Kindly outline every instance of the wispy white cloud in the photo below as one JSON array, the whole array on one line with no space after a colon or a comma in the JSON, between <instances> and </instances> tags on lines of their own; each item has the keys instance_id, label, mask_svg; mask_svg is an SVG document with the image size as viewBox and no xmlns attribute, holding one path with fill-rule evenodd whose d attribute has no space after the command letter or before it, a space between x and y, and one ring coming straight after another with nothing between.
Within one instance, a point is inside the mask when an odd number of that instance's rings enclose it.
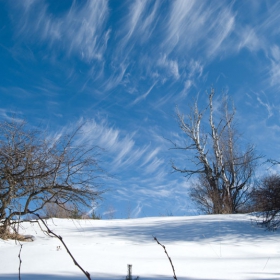
<instances>
[{"instance_id":1,"label":"wispy white cloud","mask_svg":"<svg viewBox=\"0 0 280 280\"><path fill-rule=\"evenodd\" d=\"M150 93L156 84L157 82L156 80L149 89L143 94L138 97L133 101L131 105L134 105L139 102L145 99L146 99L146 98Z\"/></svg>"},{"instance_id":2,"label":"wispy white cloud","mask_svg":"<svg viewBox=\"0 0 280 280\"><path fill-rule=\"evenodd\" d=\"M122 31L122 37L120 41L121 42L120 46L123 50L129 44L134 44L135 40L139 41L146 41L150 38L152 34L156 24L155 24L157 17L158 10L159 6L158 1L152 2L148 0L137 0L135 1L130 1L129 11L126 18L124 20L124 28Z\"/></svg>"},{"instance_id":3,"label":"wispy white cloud","mask_svg":"<svg viewBox=\"0 0 280 280\"><path fill-rule=\"evenodd\" d=\"M127 136L121 139L120 133L121 134L120 130L114 128L109 126L105 120L101 120L98 124L95 120L86 121L82 128L82 134L81 141L95 143L97 142L100 146L111 151L117 151L120 155L124 155L134 146L133 135ZM121 144L124 148L119 150Z\"/></svg>"},{"instance_id":4,"label":"wispy white cloud","mask_svg":"<svg viewBox=\"0 0 280 280\"><path fill-rule=\"evenodd\" d=\"M275 44L271 46L269 50L269 62L270 62L269 66L265 67L268 69L268 75L267 79L271 86L275 86L279 87L280 85L280 48L276 45Z\"/></svg>"},{"instance_id":5,"label":"wispy white cloud","mask_svg":"<svg viewBox=\"0 0 280 280\"><path fill-rule=\"evenodd\" d=\"M24 120L25 119L18 117L23 114L20 113L20 112L9 109L0 108L0 118L6 120L4 121L19 122L23 122Z\"/></svg>"},{"instance_id":6,"label":"wispy white cloud","mask_svg":"<svg viewBox=\"0 0 280 280\"><path fill-rule=\"evenodd\" d=\"M241 50L242 48L246 48L250 50L251 51L256 51L264 47L264 42L256 32L257 32L256 27L252 28L254 27L245 26L245 27L237 29L239 40L238 50Z\"/></svg>"},{"instance_id":7,"label":"wispy white cloud","mask_svg":"<svg viewBox=\"0 0 280 280\"><path fill-rule=\"evenodd\" d=\"M179 96L181 98L185 98L188 93L192 87L196 85L197 82L200 78L202 76L204 67L203 64L196 60L192 59L191 59L188 65L187 70L188 68L187 78L184 82L184 87Z\"/></svg>"},{"instance_id":8,"label":"wispy white cloud","mask_svg":"<svg viewBox=\"0 0 280 280\"><path fill-rule=\"evenodd\" d=\"M167 26L167 34L166 39L163 43L168 53L172 52L175 48L181 52L186 52L192 49L200 50L208 56L215 56L218 52L225 41L234 29L235 16L231 10L231 6L222 4L225 2L215 1L210 2L190 0L191 1L178 0L172 2L172 8Z\"/></svg>"},{"instance_id":9,"label":"wispy white cloud","mask_svg":"<svg viewBox=\"0 0 280 280\"><path fill-rule=\"evenodd\" d=\"M258 123L258 125L256 125L252 124L252 130L255 129L261 130L262 132L261 134L271 140L275 138L279 137L280 125L280 106L276 103L272 103L271 98L272 97L268 95L263 91L259 91L261 92L255 92L253 93L255 96L254 100L256 101L254 104L254 111L255 111L259 112L255 116L255 120L251 123ZM268 135L272 135L269 138Z\"/></svg>"},{"instance_id":10,"label":"wispy white cloud","mask_svg":"<svg viewBox=\"0 0 280 280\"><path fill-rule=\"evenodd\" d=\"M279 86L280 84L280 63L273 60L271 60L271 62L269 72L270 75L269 76L270 84L273 86Z\"/></svg>"},{"instance_id":11,"label":"wispy white cloud","mask_svg":"<svg viewBox=\"0 0 280 280\"><path fill-rule=\"evenodd\" d=\"M167 181L166 174L163 173L158 176L149 179L139 178L131 178L131 180L126 183L127 188L122 187L118 188L118 195L114 196L115 201L121 201L122 205L127 201L131 202L135 205L133 211L134 217L145 215L145 210L151 208L156 209L156 215L160 215L168 213L172 213L175 215L178 213L189 212L190 204L188 197L188 192L191 182L185 180L177 176L178 179L168 177Z\"/></svg>"},{"instance_id":12,"label":"wispy white cloud","mask_svg":"<svg viewBox=\"0 0 280 280\"><path fill-rule=\"evenodd\" d=\"M275 61L279 63L280 61L280 49L278 45L275 45L271 46L271 53L272 57L274 60Z\"/></svg>"},{"instance_id":13,"label":"wispy white cloud","mask_svg":"<svg viewBox=\"0 0 280 280\"><path fill-rule=\"evenodd\" d=\"M142 166L145 165L150 161L159 153L160 149L158 146L157 148L152 151L149 153L147 153L143 161Z\"/></svg>"},{"instance_id":14,"label":"wispy white cloud","mask_svg":"<svg viewBox=\"0 0 280 280\"><path fill-rule=\"evenodd\" d=\"M154 31L158 17L159 8L160 8L159 1L137 0L135 1L128 1L128 12L120 21L115 23L115 26L113 39L116 43L113 56L111 57L110 68L111 73L109 77L106 78L104 85L106 90L109 90L120 85L127 87L128 92L131 88L135 88L135 83L132 87L128 78L131 74L130 71L137 69L141 63L141 61L135 61L135 50L149 41Z\"/></svg>"},{"instance_id":15,"label":"wispy white cloud","mask_svg":"<svg viewBox=\"0 0 280 280\"><path fill-rule=\"evenodd\" d=\"M258 1L248 1L245 5L250 4L244 10L245 12L248 8L253 11L248 14L238 10L239 21L236 22L236 27L234 31L236 42L232 41L236 46L236 50L239 51L245 48L255 55L261 51L265 56L260 65L259 75L262 75L264 83L273 87L280 85L279 80L280 76L279 59L279 50L278 43L280 31L279 29L280 21L279 11L280 5L277 1L266 2L264 6ZM266 76L268 72L269 76Z\"/></svg>"},{"instance_id":16,"label":"wispy white cloud","mask_svg":"<svg viewBox=\"0 0 280 280\"><path fill-rule=\"evenodd\" d=\"M123 80L126 73L126 71L129 65L125 58L124 60L119 63L118 66L116 66L112 63L111 62L112 75L108 77L105 82L103 87L106 91L111 89L123 83Z\"/></svg>"},{"instance_id":17,"label":"wispy white cloud","mask_svg":"<svg viewBox=\"0 0 280 280\"><path fill-rule=\"evenodd\" d=\"M173 76L177 81L180 77L179 68L178 62L176 60L168 59L166 54L165 54L161 56L158 61L158 66L162 67L166 69L167 69L168 75Z\"/></svg>"},{"instance_id":18,"label":"wispy white cloud","mask_svg":"<svg viewBox=\"0 0 280 280\"><path fill-rule=\"evenodd\" d=\"M170 198L178 196L183 200L185 200L189 186L189 182L179 177L176 178L176 176L170 177L168 173L162 171L151 177L143 176L139 176L132 177L127 180L123 181L122 184L118 184L117 191L113 195L117 200L141 202L141 205L144 206L148 202L157 200L156 201L160 202L164 199Z\"/></svg>"},{"instance_id":19,"label":"wispy white cloud","mask_svg":"<svg viewBox=\"0 0 280 280\"><path fill-rule=\"evenodd\" d=\"M197 75L198 78L202 75L204 66L203 65L201 62L193 59L191 59L189 64L188 65L189 75L188 73L189 78L192 78Z\"/></svg>"},{"instance_id":20,"label":"wispy white cloud","mask_svg":"<svg viewBox=\"0 0 280 280\"><path fill-rule=\"evenodd\" d=\"M226 8L225 9L224 8L220 14L219 12L219 20L211 24L211 30L213 34L210 38L208 44L208 50L207 55L210 56L215 56L219 53L222 48L223 44L232 32L234 30L235 18L230 9Z\"/></svg>"},{"instance_id":21,"label":"wispy white cloud","mask_svg":"<svg viewBox=\"0 0 280 280\"><path fill-rule=\"evenodd\" d=\"M139 1L131 2L131 6L130 11L128 15L128 18L125 35L122 40L122 47L124 47L129 41L133 35L137 28L138 24L141 20L141 15L142 17L143 13L146 3L145 1L137 0Z\"/></svg>"},{"instance_id":22,"label":"wispy white cloud","mask_svg":"<svg viewBox=\"0 0 280 280\"><path fill-rule=\"evenodd\" d=\"M111 189L110 198L114 197L114 201L134 201L136 206L133 210L133 216L136 217L143 215L143 208L149 207L146 202L155 199L158 201L168 198L176 194L180 193L180 197L184 200L182 195L185 191L177 180L172 179L168 179L170 166L165 156L166 149L166 141L156 133L154 129L152 133L148 132L151 143L149 145L137 143L137 132L133 132L127 133L108 124L107 120L89 120L85 123L79 136L79 144L90 145L98 145L105 148L106 165L105 167L108 172L117 176L105 184ZM143 142L143 135L141 135L141 142ZM79 123L83 123L82 119Z\"/></svg>"},{"instance_id":23,"label":"wispy white cloud","mask_svg":"<svg viewBox=\"0 0 280 280\"><path fill-rule=\"evenodd\" d=\"M111 205L107 208L109 209L105 211L102 213L102 215L107 216L108 216L109 219L113 219L115 217L115 213L118 211Z\"/></svg>"},{"instance_id":24,"label":"wispy white cloud","mask_svg":"<svg viewBox=\"0 0 280 280\"><path fill-rule=\"evenodd\" d=\"M69 12L55 16L49 12L47 4L43 1L24 1L16 3L24 9L20 19L18 22L18 34L25 40L31 39L35 43L42 41L53 47L58 46L60 47L69 54L76 54L84 61L89 62L93 59L101 60L106 49L108 40L110 35L110 30L105 28L106 23L109 11L107 1L85 1L82 6L78 6L74 1Z\"/></svg>"},{"instance_id":25,"label":"wispy white cloud","mask_svg":"<svg viewBox=\"0 0 280 280\"><path fill-rule=\"evenodd\" d=\"M263 34L265 31L269 31L270 34L274 36L277 35L279 36L280 31L279 28L280 17L279 15L280 3L277 1L266 2L266 9L265 14L262 15L261 22L259 19L258 22L258 28Z\"/></svg>"},{"instance_id":26,"label":"wispy white cloud","mask_svg":"<svg viewBox=\"0 0 280 280\"><path fill-rule=\"evenodd\" d=\"M138 202L137 205L133 210L131 214L132 218L138 218L142 210L142 206L143 207L141 202Z\"/></svg>"},{"instance_id":27,"label":"wispy white cloud","mask_svg":"<svg viewBox=\"0 0 280 280\"><path fill-rule=\"evenodd\" d=\"M120 168L135 165L138 161L139 167L145 168L145 165L150 161L152 162L156 157L156 153L151 152L152 148L147 145L137 145L135 140L136 136L136 132L127 133L111 126L104 119L99 122L92 120L88 120L83 124L81 134L79 140L80 143L88 144L92 145L93 144L97 145L105 149L107 154L111 159L110 168L114 171ZM158 162L153 162L152 166L159 165L161 161L157 159ZM79 121L82 123L84 121Z\"/></svg>"},{"instance_id":28,"label":"wispy white cloud","mask_svg":"<svg viewBox=\"0 0 280 280\"><path fill-rule=\"evenodd\" d=\"M268 118L272 116L272 109L271 105L267 102L263 101L260 97L261 96L257 96L257 100L260 105L266 108L268 114L267 118L268 116Z\"/></svg>"},{"instance_id":29,"label":"wispy white cloud","mask_svg":"<svg viewBox=\"0 0 280 280\"><path fill-rule=\"evenodd\" d=\"M147 165L145 167L146 173L149 174L155 173L155 172L159 170L162 165L163 165L165 161L163 159L155 158L154 158L152 162L151 162Z\"/></svg>"},{"instance_id":30,"label":"wispy white cloud","mask_svg":"<svg viewBox=\"0 0 280 280\"><path fill-rule=\"evenodd\" d=\"M181 197L181 200L185 200L187 195L188 190L190 185L190 182L180 179L168 178L169 180L167 181L162 178L161 180L159 175L158 177L147 180L140 180L138 185L133 187L133 194L136 198L141 196L143 200L148 199L155 199L161 202L163 198L164 199L177 196ZM141 185L145 185L147 187L141 187Z\"/></svg>"}]
</instances>

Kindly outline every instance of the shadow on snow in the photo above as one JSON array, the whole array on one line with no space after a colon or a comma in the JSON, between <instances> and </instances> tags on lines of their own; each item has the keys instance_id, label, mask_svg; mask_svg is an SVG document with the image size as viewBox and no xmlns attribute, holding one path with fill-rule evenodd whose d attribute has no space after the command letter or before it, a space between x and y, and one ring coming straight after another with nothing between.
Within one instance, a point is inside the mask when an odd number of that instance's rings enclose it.
<instances>
[{"instance_id":1,"label":"shadow on snow","mask_svg":"<svg viewBox=\"0 0 280 280\"><path fill-rule=\"evenodd\" d=\"M21 279L24 280L79 280L84 280L88 279L84 276L80 275L70 276L72 275L63 275L41 274L21 274ZM97 275L91 275L92 279L93 280L123 280L127 279L125 275L121 276L117 276L110 274L101 274ZM172 275L168 277L161 275L147 276L147 277L139 275L139 280L170 280L174 279ZM0 273L0 280L17 280L19 279L18 274L5 274L1 275ZM198 278L180 277L176 276L181 280L212 280L212 278ZM270 273L271 277L267 278L267 274L265 279L268 280L272 280L279 279L280 275L275 273ZM261 278L247 278L247 280L258 280ZM226 279L218 279L221 280L228 280ZM132 279L135 279L134 275Z\"/></svg>"},{"instance_id":2,"label":"shadow on snow","mask_svg":"<svg viewBox=\"0 0 280 280\"><path fill-rule=\"evenodd\" d=\"M270 232L261 227L257 226L253 216L251 222L250 219L237 220L234 216L226 216L228 217L214 215L212 220L210 216L204 218L200 216L198 220L197 217L180 218L175 217L153 220L150 224L148 219L143 223L136 223L132 220L122 221L119 225L117 220L113 220L107 225L103 226L99 226L97 221L93 227L85 227L81 226L85 232L97 232L99 237L117 238L124 238L129 241L132 241L136 243L141 242L151 241L154 235L161 242L169 242L192 241L197 242L208 241L212 241L229 240L232 244L235 240L237 243L247 241L257 241L261 239L269 240L280 234L280 232Z\"/></svg>"}]
</instances>

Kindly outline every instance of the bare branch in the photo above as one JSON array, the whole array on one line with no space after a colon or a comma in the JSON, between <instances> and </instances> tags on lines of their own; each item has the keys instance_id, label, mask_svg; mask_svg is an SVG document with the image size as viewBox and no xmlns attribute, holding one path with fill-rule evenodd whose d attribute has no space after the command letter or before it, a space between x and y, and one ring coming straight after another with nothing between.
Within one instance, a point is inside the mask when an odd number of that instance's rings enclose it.
<instances>
[{"instance_id":1,"label":"bare branch","mask_svg":"<svg viewBox=\"0 0 280 280\"><path fill-rule=\"evenodd\" d=\"M165 254L166 254L169 261L171 265L173 272L173 278L176 280L177 280L177 276L176 275L174 266L170 257L168 254L168 253L165 246L160 243L156 237L153 237L156 242L164 249Z\"/></svg>"},{"instance_id":2,"label":"bare branch","mask_svg":"<svg viewBox=\"0 0 280 280\"><path fill-rule=\"evenodd\" d=\"M213 87L208 95L208 104L204 110L200 111L198 107L198 102L195 101L189 113L186 117L176 108L177 121L180 128L184 133L186 145L175 145L172 150L182 151L186 152L188 165L181 167L177 165L172 161L172 169L176 172L182 173L185 177L198 176L198 184L194 184L191 189L191 197L208 213L214 213L218 214L225 213L236 213L242 209L247 196L242 194L248 193L251 189L247 187L253 175L257 162L260 157L255 155L255 148L251 145L241 150L238 144L238 135L233 122L235 114L235 109L229 110L228 105L228 98L224 96L218 119L216 116L213 103L215 92ZM201 126L207 111L209 115L208 123L205 134L203 132Z\"/></svg>"},{"instance_id":3,"label":"bare branch","mask_svg":"<svg viewBox=\"0 0 280 280\"><path fill-rule=\"evenodd\" d=\"M63 136L58 139L44 139L42 132L29 130L24 123L4 122L0 124L0 235L8 229L10 221L15 217L37 212L45 207L46 204L57 201L61 204L67 203L80 207L90 207L92 202L100 197L104 190L101 190L101 183L104 176L104 172L98 163L98 155L100 151L99 147L95 146L88 147L82 144L76 144L75 139L81 128L81 125L70 135Z\"/></svg>"},{"instance_id":4,"label":"bare branch","mask_svg":"<svg viewBox=\"0 0 280 280\"><path fill-rule=\"evenodd\" d=\"M56 234L51 230L50 229L45 222L40 216L40 215L36 213L32 213L38 217L38 218L43 224L46 228L47 230L47 234L52 237L55 237L60 240L60 241L63 245L69 255L73 261L76 266L83 272L88 280L91 280L90 274L81 267L72 254L63 240L63 238L59 235Z\"/></svg>"},{"instance_id":5,"label":"bare branch","mask_svg":"<svg viewBox=\"0 0 280 280\"><path fill-rule=\"evenodd\" d=\"M21 280L21 262L22 264L21 256L22 246L24 245L20 244L20 248L18 256L19 260L19 266L18 270L19 272L18 277L19 275L19 280Z\"/></svg>"}]
</instances>

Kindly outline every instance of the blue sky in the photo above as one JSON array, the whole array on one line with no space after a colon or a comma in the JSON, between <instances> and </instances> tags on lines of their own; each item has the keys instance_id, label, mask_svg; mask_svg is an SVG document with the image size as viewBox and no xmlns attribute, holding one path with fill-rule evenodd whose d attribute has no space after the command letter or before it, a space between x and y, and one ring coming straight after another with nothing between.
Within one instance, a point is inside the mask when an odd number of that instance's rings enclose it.
<instances>
[{"instance_id":1,"label":"blue sky","mask_svg":"<svg viewBox=\"0 0 280 280\"><path fill-rule=\"evenodd\" d=\"M179 174L172 173L170 160L185 156L169 149L173 146L166 139L176 140L181 134L174 117L176 104L182 111L187 110L199 92L199 103L204 106L207 99L205 92L212 86L216 89L216 102L218 107L222 92L227 93L234 102L236 109L236 120L244 143L253 143L259 153L269 158L279 159L280 77L280 1L210 1L196 0L168 1L160 0L112 1L28 0L22 1L0 0L0 117L5 120L15 116L26 120L31 124L45 126L52 132L57 132L85 121L83 140L103 147L106 151L102 159L102 165L114 176L105 183L112 190L105 195L97 210L104 218L112 216L119 218L171 214L176 215L197 214L196 210L188 199L187 191L191 183ZM265 172L263 166L259 172Z\"/></svg>"}]
</instances>

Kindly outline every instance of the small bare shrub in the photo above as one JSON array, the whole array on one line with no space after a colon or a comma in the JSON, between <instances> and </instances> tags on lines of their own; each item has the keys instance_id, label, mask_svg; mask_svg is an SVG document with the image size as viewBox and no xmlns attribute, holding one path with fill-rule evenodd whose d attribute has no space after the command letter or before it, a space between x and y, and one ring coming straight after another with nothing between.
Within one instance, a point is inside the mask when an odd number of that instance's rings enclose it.
<instances>
[{"instance_id":1,"label":"small bare shrub","mask_svg":"<svg viewBox=\"0 0 280 280\"><path fill-rule=\"evenodd\" d=\"M254 208L258 216L262 218L261 224L268 228L268 229L273 230L277 229L280 225L280 176L275 174L273 175L268 175L262 179L257 187L254 191L252 195L252 199L254 204Z\"/></svg>"}]
</instances>

